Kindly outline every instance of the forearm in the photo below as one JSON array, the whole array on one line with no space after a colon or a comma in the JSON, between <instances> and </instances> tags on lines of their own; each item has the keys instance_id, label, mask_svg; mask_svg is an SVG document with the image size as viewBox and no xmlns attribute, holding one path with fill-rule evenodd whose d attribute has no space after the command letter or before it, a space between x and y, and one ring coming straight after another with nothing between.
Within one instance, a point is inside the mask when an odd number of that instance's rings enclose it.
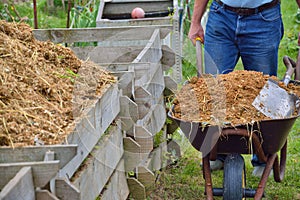
<instances>
[{"instance_id":1,"label":"forearm","mask_svg":"<svg viewBox=\"0 0 300 200\"><path fill-rule=\"evenodd\" d=\"M192 23L196 23L200 24L201 20L202 17L206 9L207 4L209 0L195 0L194 4L192 20ZM299 1L300 3L300 0L296 0Z\"/></svg>"}]
</instances>

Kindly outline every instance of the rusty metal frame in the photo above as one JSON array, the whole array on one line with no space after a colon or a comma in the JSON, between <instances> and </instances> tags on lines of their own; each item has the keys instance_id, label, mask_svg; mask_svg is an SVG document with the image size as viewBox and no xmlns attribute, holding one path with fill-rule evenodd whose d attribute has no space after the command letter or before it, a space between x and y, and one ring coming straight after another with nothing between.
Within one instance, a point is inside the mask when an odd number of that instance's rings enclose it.
<instances>
[{"instance_id":1,"label":"rusty metal frame","mask_svg":"<svg viewBox=\"0 0 300 200\"><path fill-rule=\"evenodd\" d=\"M287 146L287 140L285 143L280 152L280 162L277 153L269 155L265 155L264 151L263 151L261 143L258 136L255 134L251 134L253 144L256 148L256 152L255 152L258 156L260 160L266 162L266 165L263 173L255 193L254 200L259 200L263 197L264 193L265 186L271 171L273 168L274 180L277 182L281 182L284 177L285 168L286 164ZM213 200L213 187L210 168L209 160L215 160L216 156L218 152L217 147L216 143L214 147L209 154L202 158L203 170L203 177L205 180L205 191L207 200ZM223 135L231 136L236 135L234 136L250 137L250 136L246 129L225 129L221 131Z\"/></svg>"}]
</instances>

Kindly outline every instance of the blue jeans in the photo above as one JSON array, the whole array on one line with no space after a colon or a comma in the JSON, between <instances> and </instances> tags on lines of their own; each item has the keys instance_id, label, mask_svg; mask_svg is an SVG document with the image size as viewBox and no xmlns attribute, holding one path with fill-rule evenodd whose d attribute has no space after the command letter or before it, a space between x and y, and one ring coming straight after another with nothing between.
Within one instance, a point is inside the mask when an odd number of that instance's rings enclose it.
<instances>
[{"instance_id":1,"label":"blue jeans","mask_svg":"<svg viewBox=\"0 0 300 200\"><path fill-rule=\"evenodd\" d=\"M228 73L234 70L234 69L240 57L241 59L245 70L261 71L265 74L273 75L277 75L278 55L278 50L280 41L283 35L283 25L281 15L280 4L256 14L243 16L229 10L225 9L216 2L214 0L210 6L210 10L206 27L204 47L205 51L205 73L215 74L219 73L221 74Z\"/></svg>"},{"instance_id":2,"label":"blue jeans","mask_svg":"<svg viewBox=\"0 0 300 200\"><path fill-rule=\"evenodd\" d=\"M214 0L210 6L210 10L206 27L204 47L205 51L204 55L205 65L205 73L216 74L220 73L225 74L233 71L240 57L241 59L245 70L250 70L263 72L265 74L273 75L277 76L278 54L279 43L283 35L284 30L281 15L280 4L264 11L253 15L241 16L234 12L225 9L216 2ZM266 164L259 162L257 155L254 154L251 161L253 166L260 166ZM216 159L224 161L227 155L219 154Z\"/></svg>"}]
</instances>

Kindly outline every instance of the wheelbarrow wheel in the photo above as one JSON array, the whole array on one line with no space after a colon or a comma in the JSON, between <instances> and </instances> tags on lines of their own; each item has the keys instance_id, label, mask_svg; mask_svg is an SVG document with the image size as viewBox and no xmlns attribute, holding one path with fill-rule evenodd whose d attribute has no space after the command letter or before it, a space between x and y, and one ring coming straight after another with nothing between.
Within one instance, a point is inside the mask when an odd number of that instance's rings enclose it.
<instances>
[{"instance_id":1,"label":"wheelbarrow wheel","mask_svg":"<svg viewBox=\"0 0 300 200\"><path fill-rule=\"evenodd\" d=\"M243 199L243 193L245 186L245 169L244 158L239 154L229 154L226 158L224 165L223 186L223 200L239 200Z\"/></svg>"}]
</instances>

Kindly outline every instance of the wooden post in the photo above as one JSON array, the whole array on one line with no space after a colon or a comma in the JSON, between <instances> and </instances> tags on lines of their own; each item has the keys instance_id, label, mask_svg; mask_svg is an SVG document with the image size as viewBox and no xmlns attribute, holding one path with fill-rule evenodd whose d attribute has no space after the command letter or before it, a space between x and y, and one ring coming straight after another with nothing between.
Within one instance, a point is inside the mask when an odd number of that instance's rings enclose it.
<instances>
[{"instance_id":1,"label":"wooden post","mask_svg":"<svg viewBox=\"0 0 300 200\"><path fill-rule=\"evenodd\" d=\"M37 29L38 29L37 13L36 2L36 0L33 0L34 14L34 28Z\"/></svg>"}]
</instances>

